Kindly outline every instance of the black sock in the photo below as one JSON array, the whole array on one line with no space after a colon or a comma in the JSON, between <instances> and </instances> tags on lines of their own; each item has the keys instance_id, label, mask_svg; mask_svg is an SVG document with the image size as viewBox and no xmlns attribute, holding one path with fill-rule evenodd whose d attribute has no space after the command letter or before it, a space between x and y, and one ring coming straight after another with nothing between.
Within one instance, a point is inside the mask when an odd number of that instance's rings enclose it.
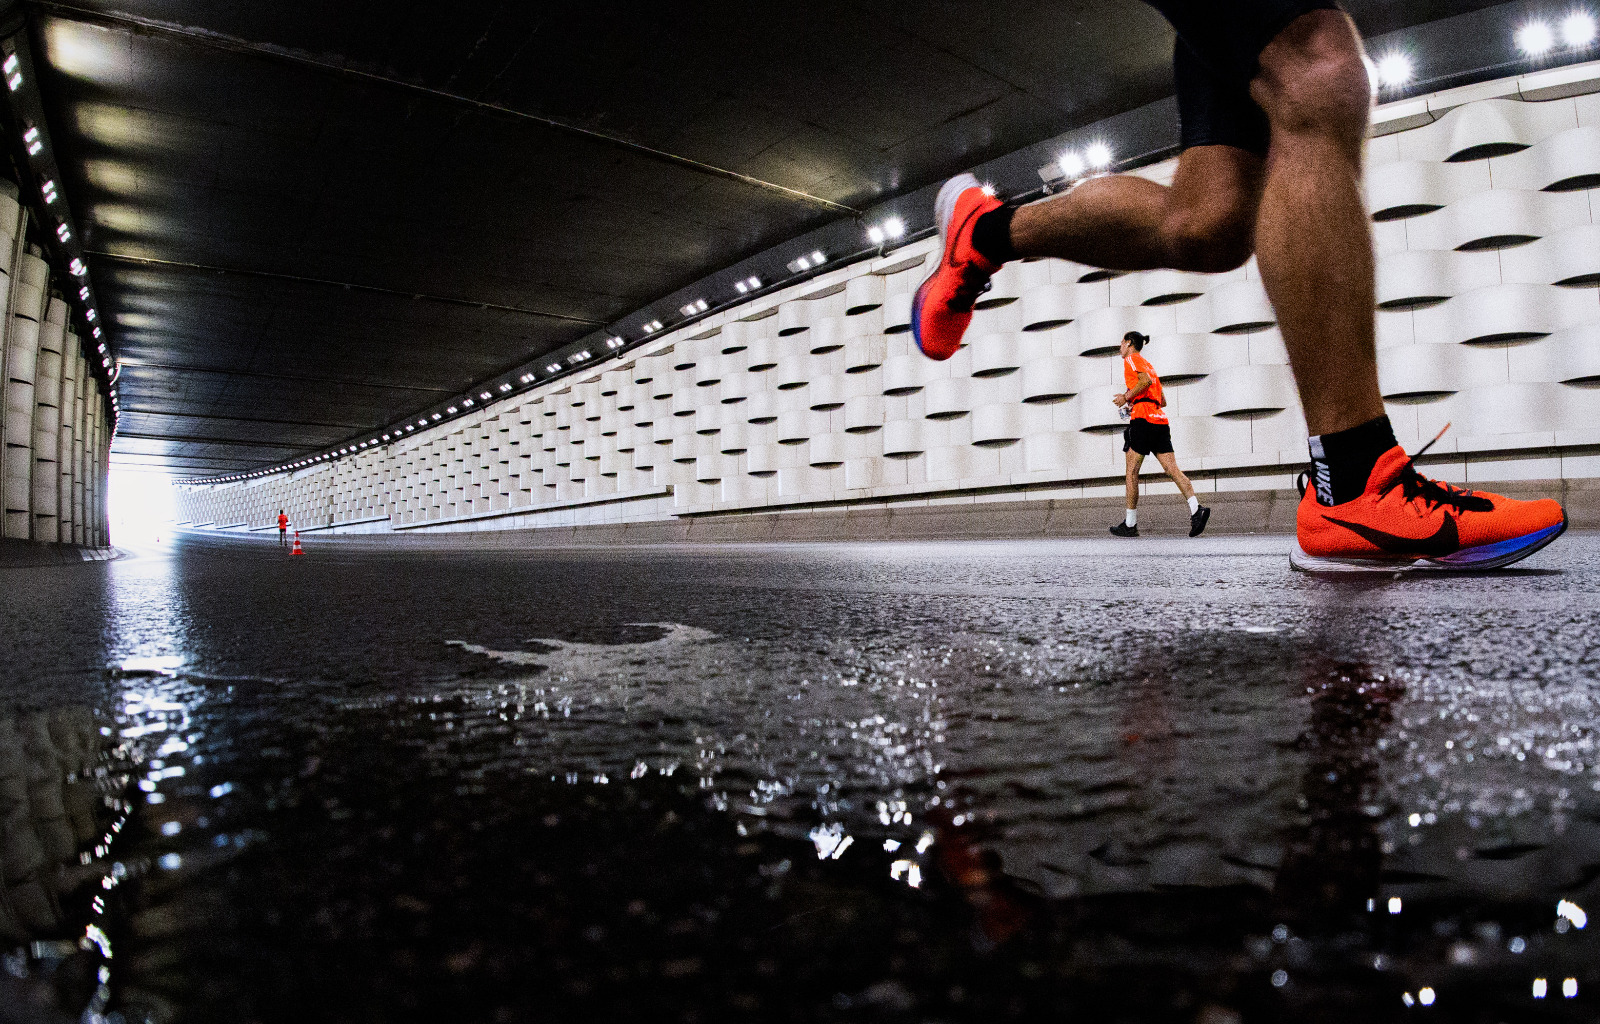
<instances>
[{"instance_id":1,"label":"black sock","mask_svg":"<svg viewBox=\"0 0 1600 1024\"><path fill-rule=\"evenodd\" d=\"M1335 433L1313 436L1309 440L1311 459L1311 479L1319 502L1324 505L1342 504L1359 496L1365 489L1374 466L1379 457L1397 444L1389 418L1383 415L1356 427Z\"/></svg>"},{"instance_id":2,"label":"black sock","mask_svg":"<svg viewBox=\"0 0 1600 1024\"><path fill-rule=\"evenodd\" d=\"M1016 208L1004 205L979 217L973 227L972 245L984 258L997 265L1012 261L1018 258L1010 237L1010 226Z\"/></svg>"}]
</instances>

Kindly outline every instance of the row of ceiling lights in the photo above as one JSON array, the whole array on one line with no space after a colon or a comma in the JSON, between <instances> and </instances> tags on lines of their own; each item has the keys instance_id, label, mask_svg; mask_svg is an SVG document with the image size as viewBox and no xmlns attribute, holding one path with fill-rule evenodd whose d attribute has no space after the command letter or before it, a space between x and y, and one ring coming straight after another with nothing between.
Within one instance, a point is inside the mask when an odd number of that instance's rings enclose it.
<instances>
[{"instance_id":1,"label":"row of ceiling lights","mask_svg":"<svg viewBox=\"0 0 1600 1024\"><path fill-rule=\"evenodd\" d=\"M1597 35L1596 21L1587 11L1577 10L1566 15L1555 30L1548 21L1536 20L1522 25L1515 34L1516 45L1523 54L1533 59L1547 54L1555 48L1558 34L1562 45L1575 51L1593 45ZM237 481L305 467L357 452L393 440L444 418L436 412L373 439L273 469L216 478L208 482ZM1075 179L1107 171L1114 162L1114 152L1108 141L1096 140L1081 150L1063 152L1052 169L1065 179ZM1396 89L1410 82L1414 73L1410 57L1402 51L1391 51L1373 62L1371 74L1379 88ZM901 217L891 216L866 228L866 239L874 246L883 246L904 237L906 227ZM798 276L824 266L828 258L823 250L814 250L787 263L787 270ZM683 306L680 311L687 320L710 310L708 299L699 298ZM736 282L734 288L741 297L759 290L764 283L757 275ZM593 357L587 348L567 356L569 366L581 365ZM476 404L470 396L447 408L445 414L454 415ZM660 319L642 324L646 337L664 329ZM607 349L617 351L628 343L618 336L606 338ZM537 374L527 371L518 377L518 383L526 387L537 382ZM554 360L543 368L553 376L570 367ZM13 69L9 61L5 68L8 86L14 90L11 77ZM31 153L37 152L36 131L34 139L28 139ZM501 392L513 391L511 383L497 385ZM485 390L478 398L489 401L494 395ZM81 263L73 261L74 273L81 273ZM100 336L99 327L94 328L95 338ZM92 307L86 315L94 320Z\"/></svg>"},{"instance_id":2,"label":"row of ceiling lights","mask_svg":"<svg viewBox=\"0 0 1600 1024\"><path fill-rule=\"evenodd\" d=\"M1523 25L1516 33L1515 40L1519 49L1528 57L1540 57L1556 49L1558 36L1561 46L1574 50L1586 48L1595 42L1597 34L1596 20L1585 10L1575 10L1566 15L1555 29L1545 20L1534 20Z\"/></svg>"},{"instance_id":3,"label":"row of ceiling lights","mask_svg":"<svg viewBox=\"0 0 1600 1024\"><path fill-rule=\"evenodd\" d=\"M1556 24L1542 18L1523 23L1514 33L1513 42L1525 58L1534 59L1545 57L1560 46L1570 51L1580 51L1593 45L1597 37L1597 21L1587 10L1578 9L1568 13ZM1398 89L1410 83L1415 75L1411 55L1395 49L1377 58L1370 69L1373 80L1380 89Z\"/></svg>"},{"instance_id":4,"label":"row of ceiling lights","mask_svg":"<svg viewBox=\"0 0 1600 1024\"><path fill-rule=\"evenodd\" d=\"M19 111L19 119L23 126L21 140L30 162L45 162L44 173L35 172L44 209L52 212L54 219L54 235L63 246L74 238L69 222L70 206L63 200L54 176L54 161L45 153L46 142L39 126ZM87 277L88 271L81 258L73 256L68 263L68 271L80 282L77 295L108 382L108 396L112 408L113 434L120 416L117 382L120 375L120 364L113 364ZM25 84L22 52L16 49L16 36L6 42L7 51L0 67L9 93L18 93Z\"/></svg>"}]
</instances>

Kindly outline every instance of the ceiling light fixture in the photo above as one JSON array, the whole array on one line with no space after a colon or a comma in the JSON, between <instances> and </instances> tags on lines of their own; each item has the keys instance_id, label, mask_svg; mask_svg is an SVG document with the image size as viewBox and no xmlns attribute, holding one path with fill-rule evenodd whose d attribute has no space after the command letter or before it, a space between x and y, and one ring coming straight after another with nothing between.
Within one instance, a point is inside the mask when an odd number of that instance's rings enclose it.
<instances>
[{"instance_id":1,"label":"ceiling light fixture","mask_svg":"<svg viewBox=\"0 0 1600 1024\"><path fill-rule=\"evenodd\" d=\"M1410 58L1404 53L1396 51L1380 57L1374 66L1376 84L1381 88L1396 89L1412 81L1414 70Z\"/></svg>"},{"instance_id":2,"label":"ceiling light fixture","mask_svg":"<svg viewBox=\"0 0 1600 1024\"><path fill-rule=\"evenodd\" d=\"M1550 26L1545 21L1534 21L1525 24L1516 31L1515 38L1516 45L1526 56L1537 57L1547 53L1554 45L1554 38Z\"/></svg>"},{"instance_id":3,"label":"ceiling light fixture","mask_svg":"<svg viewBox=\"0 0 1600 1024\"><path fill-rule=\"evenodd\" d=\"M904 233L904 222L898 216L892 216L878 224L869 227L867 233L869 241L875 245L881 245L888 241L900 238Z\"/></svg>"},{"instance_id":4,"label":"ceiling light fixture","mask_svg":"<svg viewBox=\"0 0 1600 1024\"><path fill-rule=\"evenodd\" d=\"M1070 151L1061 155L1057 162L1063 176L1070 178L1077 178L1085 173L1087 166L1082 156L1075 151Z\"/></svg>"},{"instance_id":5,"label":"ceiling light fixture","mask_svg":"<svg viewBox=\"0 0 1600 1024\"><path fill-rule=\"evenodd\" d=\"M1113 152L1109 144L1103 141L1096 141L1088 146L1085 151L1085 160L1089 167L1097 170L1109 167L1113 161Z\"/></svg>"},{"instance_id":6,"label":"ceiling light fixture","mask_svg":"<svg viewBox=\"0 0 1600 1024\"><path fill-rule=\"evenodd\" d=\"M1577 49L1591 45L1596 39L1597 31L1595 19L1585 11L1578 10L1571 13L1564 18L1560 26L1562 41L1567 47Z\"/></svg>"},{"instance_id":7,"label":"ceiling light fixture","mask_svg":"<svg viewBox=\"0 0 1600 1024\"><path fill-rule=\"evenodd\" d=\"M508 392L512 390L512 385L508 383L502 383L498 385L498 390L501 392Z\"/></svg>"}]
</instances>

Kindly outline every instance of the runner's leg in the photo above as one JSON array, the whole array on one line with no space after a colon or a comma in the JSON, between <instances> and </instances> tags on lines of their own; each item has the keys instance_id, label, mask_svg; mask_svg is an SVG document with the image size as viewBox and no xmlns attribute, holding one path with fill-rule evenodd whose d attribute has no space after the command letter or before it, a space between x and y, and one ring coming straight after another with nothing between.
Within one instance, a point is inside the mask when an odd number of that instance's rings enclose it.
<instances>
[{"instance_id":1,"label":"runner's leg","mask_svg":"<svg viewBox=\"0 0 1600 1024\"><path fill-rule=\"evenodd\" d=\"M1191 482L1178 466L1174 452L1162 452L1155 455L1158 461L1167 474L1177 486L1186 502L1195 497L1195 492Z\"/></svg>"},{"instance_id":2,"label":"runner's leg","mask_svg":"<svg viewBox=\"0 0 1600 1024\"><path fill-rule=\"evenodd\" d=\"M1266 112L1271 129L1266 182L1256 226L1257 259L1290 356L1310 434L1324 435L1356 427L1385 415L1376 372L1374 260L1370 225L1361 194L1363 144L1368 127L1371 92L1360 41L1347 15L1322 9L1299 16L1260 53L1260 70L1251 93Z\"/></svg>"},{"instance_id":3,"label":"runner's leg","mask_svg":"<svg viewBox=\"0 0 1600 1024\"><path fill-rule=\"evenodd\" d=\"M1020 257L1056 257L1115 270L1167 268L1201 271L1223 271L1242 265L1250 256L1263 177L1262 158L1232 145L1202 145L1182 151L1171 188L1130 175L1110 175L1089 180L1054 198L1017 208L1010 223L1011 244Z\"/></svg>"},{"instance_id":4,"label":"runner's leg","mask_svg":"<svg viewBox=\"0 0 1600 1024\"><path fill-rule=\"evenodd\" d=\"M1127 510L1135 510L1138 504L1139 488L1138 476L1145 456L1129 448L1126 452L1126 476L1125 480L1126 506Z\"/></svg>"}]
</instances>

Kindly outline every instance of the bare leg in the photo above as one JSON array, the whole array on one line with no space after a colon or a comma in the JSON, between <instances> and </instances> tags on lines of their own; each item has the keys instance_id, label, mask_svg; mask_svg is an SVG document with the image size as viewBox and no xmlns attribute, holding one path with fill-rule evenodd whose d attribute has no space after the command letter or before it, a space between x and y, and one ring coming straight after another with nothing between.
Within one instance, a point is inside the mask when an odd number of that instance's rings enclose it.
<instances>
[{"instance_id":1,"label":"bare leg","mask_svg":"<svg viewBox=\"0 0 1600 1024\"><path fill-rule=\"evenodd\" d=\"M1138 477L1144 456L1137 452L1130 449L1126 452L1126 509L1137 509L1139 490Z\"/></svg>"},{"instance_id":2,"label":"bare leg","mask_svg":"<svg viewBox=\"0 0 1600 1024\"><path fill-rule=\"evenodd\" d=\"M1172 452L1157 453L1156 458L1167 474L1178 487L1185 501L1193 497L1195 493L1190 480L1180 469Z\"/></svg>"},{"instance_id":3,"label":"bare leg","mask_svg":"<svg viewBox=\"0 0 1600 1024\"><path fill-rule=\"evenodd\" d=\"M1236 147L1218 145L1189 148L1181 154L1171 188L1134 176L1116 175L1090 179L1059 196L1018 208L1011 223L1011 241L1018 254L1025 257L1056 257L1115 270L1167 268L1214 272L1232 269L1247 261L1252 249L1256 209L1261 193L1264 166L1258 156Z\"/></svg>"},{"instance_id":4,"label":"bare leg","mask_svg":"<svg viewBox=\"0 0 1600 1024\"><path fill-rule=\"evenodd\" d=\"M1374 259L1370 225L1361 194L1363 150L1372 95L1357 34L1347 15L1322 9L1300 16L1260 54L1261 70L1252 85L1252 95L1267 114L1272 129L1266 180L1256 227L1256 249L1265 287L1272 301L1296 377L1309 432L1315 436L1351 428L1385 414L1376 372Z\"/></svg>"}]
</instances>

